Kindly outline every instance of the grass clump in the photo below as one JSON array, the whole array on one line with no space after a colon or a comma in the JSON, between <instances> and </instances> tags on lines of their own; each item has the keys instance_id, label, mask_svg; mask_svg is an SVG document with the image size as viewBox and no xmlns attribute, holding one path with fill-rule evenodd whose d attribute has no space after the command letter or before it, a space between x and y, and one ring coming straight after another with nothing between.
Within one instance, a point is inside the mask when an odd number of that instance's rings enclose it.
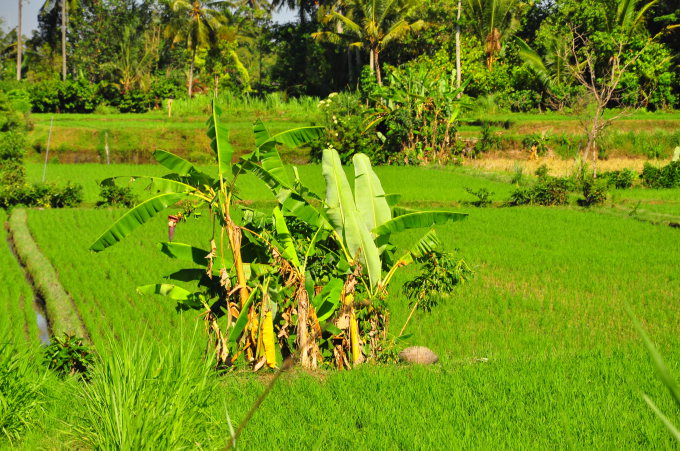
<instances>
[{"instance_id":1,"label":"grass clump","mask_svg":"<svg viewBox=\"0 0 680 451\"><path fill-rule=\"evenodd\" d=\"M211 448L206 442L215 434L228 437L227 429L220 432L208 414L208 408L213 404L215 397L216 380L210 364L200 358L195 339L165 345L141 339L116 343L92 370L90 383L81 386L76 395L78 409L70 420L68 433L74 446L95 449L128 449L133 450Z\"/></svg>"},{"instance_id":2,"label":"grass clump","mask_svg":"<svg viewBox=\"0 0 680 451\"><path fill-rule=\"evenodd\" d=\"M38 424L43 407L42 390L46 379L34 364L33 360L27 351L21 352L0 336L0 389L0 447L3 447L3 441L7 441L12 445L19 441L26 430Z\"/></svg>"}]
</instances>

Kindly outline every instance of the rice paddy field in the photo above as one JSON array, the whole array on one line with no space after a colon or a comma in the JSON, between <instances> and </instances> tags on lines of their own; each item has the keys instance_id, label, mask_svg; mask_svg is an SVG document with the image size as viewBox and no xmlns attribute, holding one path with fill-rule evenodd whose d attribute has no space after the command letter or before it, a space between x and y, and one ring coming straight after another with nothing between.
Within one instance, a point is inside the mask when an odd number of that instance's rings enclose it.
<instances>
[{"instance_id":1,"label":"rice paddy field","mask_svg":"<svg viewBox=\"0 0 680 451\"><path fill-rule=\"evenodd\" d=\"M675 375L680 376L680 237L678 229L649 222L650 214L680 218L680 191L640 189L614 191L608 204L599 208L555 207L474 208L462 204L474 198L464 188L487 188L498 205L514 189L505 175L464 168L377 167L385 192L402 193L402 205L447 208L469 213L467 220L438 227L438 234L446 249L461 255L474 268L476 276L430 313L417 312L409 324L407 345L425 345L438 354L440 362L431 366L363 365L351 371L289 371L280 378L238 439L238 449L514 449L577 448L618 449L675 447L672 436L643 400L646 393L677 425L680 413L660 380L627 310L639 319ZM272 378L272 373L231 372L220 376L202 364L203 324L193 311L178 313L169 298L136 294L136 286L157 282L180 267L158 251L158 242L167 240L167 220L157 217L123 242L97 255L86 249L124 210L95 208L99 180L115 174L163 175L158 166L48 165L47 181L79 180L85 187L84 208L27 211L27 226L38 247L55 268L60 282L71 297L101 359L90 382L56 381L43 388L46 399L36 415L37 421L14 446L25 449L222 449L229 446L229 422L240 423ZM28 304L13 301L32 297L21 268L6 248L0 256L6 314L0 323L16 340L35 345L37 333ZM391 329L400 329L410 311L399 286L413 274L409 267L390 288ZM209 224L202 218L178 224L174 239L205 248ZM266 210L273 203L265 186L254 178L242 185L241 197ZM319 192L324 192L320 166L300 166L300 177ZM29 179L40 180L42 165L28 165ZM396 239L404 244L418 235L405 232Z\"/></svg>"}]
</instances>

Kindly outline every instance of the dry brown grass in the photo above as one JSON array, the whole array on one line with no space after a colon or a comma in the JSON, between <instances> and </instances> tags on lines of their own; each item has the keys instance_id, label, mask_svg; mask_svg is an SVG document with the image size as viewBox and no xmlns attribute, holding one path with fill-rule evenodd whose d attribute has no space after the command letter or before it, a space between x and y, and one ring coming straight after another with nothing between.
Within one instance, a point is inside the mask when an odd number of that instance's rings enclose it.
<instances>
[{"instance_id":1,"label":"dry brown grass","mask_svg":"<svg viewBox=\"0 0 680 451\"><path fill-rule=\"evenodd\" d=\"M558 157L541 157L530 161L526 152L521 153L517 152L514 158L494 156L490 156L478 159L464 161L464 166L466 166L487 171L513 173L517 164L521 166L524 174L533 174L537 168L543 165L547 166L552 176L567 176L575 172L579 164L578 160L572 159L562 159ZM620 170L626 168L640 172L646 161L658 165L663 163L655 160L624 158L611 158L606 160L599 160L597 166L599 171L605 171Z\"/></svg>"}]
</instances>

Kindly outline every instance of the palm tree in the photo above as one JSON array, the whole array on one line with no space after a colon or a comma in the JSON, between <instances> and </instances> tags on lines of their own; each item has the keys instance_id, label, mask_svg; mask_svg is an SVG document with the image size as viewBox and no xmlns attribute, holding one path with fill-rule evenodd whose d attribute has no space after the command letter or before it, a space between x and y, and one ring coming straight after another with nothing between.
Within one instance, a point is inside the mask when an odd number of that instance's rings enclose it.
<instances>
[{"instance_id":1,"label":"palm tree","mask_svg":"<svg viewBox=\"0 0 680 451\"><path fill-rule=\"evenodd\" d=\"M522 4L519 0L467 0L468 4L467 13L472 20L475 33L484 44L484 50L487 56L486 58L487 68L491 70L495 61L502 48L502 42L508 38L515 32L519 25L519 21L517 17L517 13Z\"/></svg>"},{"instance_id":2,"label":"palm tree","mask_svg":"<svg viewBox=\"0 0 680 451\"><path fill-rule=\"evenodd\" d=\"M75 11L80 4L80 0L46 0L40 10L39 15L44 17L60 15L61 25L61 42L62 64L62 80L65 81L67 72L67 56L66 47L67 31L69 19L69 11ZM57 14L57 9L60 12Z\"/></svg>"},{"instance_id":3,"label":"palm tree","mask_svg":"<svg viewBox=\"0 0 680 451\"><path fill-rule=\"evenodd\" d=\"M187 47L191 53L191 60L188 84L188 96L192 98L193 84L193 79L196 55L198 49L208 47L215 43L218 31L222 26L224 19L223 15L214 7L224 4L224 1L218 1L208 2L200 0L189 1L185 0L171 0L171 6L174 16L167 26L165 31L166 37L172 37L173 45L179 42L186 41Z\"/></svg>"},{"instance_id":4,"label":"palm tree","mask_svg":"<svg viewBox=\"0 0 680 451\"><path fill-rule=\"evenodd\" d=\"M313 33L312 37L333 42L340 42L345 38L351 38L355 39L349 46L367 49L369 53L370 67L376 77L378 84L382 85L382 79L379 58L380 52L389 44L402 38L412 31L417 31L425 27L425 22L421 20L410 23L406 19L416 8L422 4L424 0L352 0L345 7L346 13L341 13L336 10L332 10L323 17L322 22L327 23L334 21L340 24L335 31L329 31Z\"/></svg>"},{"instance_id":5,"label":"palm tree","mask_svg":"<svg viewBox=\"0 0 680 451\"><path fill-rule=\"evenodd\" d=\"M22 0L18 0L18 14L17 37L17 59L16 66L17 64L16 72L16 76L18 81L22 80L21 79L22 53L23 48L22 47L22 10L23 2Z\"/></svg>"}]
</instances>

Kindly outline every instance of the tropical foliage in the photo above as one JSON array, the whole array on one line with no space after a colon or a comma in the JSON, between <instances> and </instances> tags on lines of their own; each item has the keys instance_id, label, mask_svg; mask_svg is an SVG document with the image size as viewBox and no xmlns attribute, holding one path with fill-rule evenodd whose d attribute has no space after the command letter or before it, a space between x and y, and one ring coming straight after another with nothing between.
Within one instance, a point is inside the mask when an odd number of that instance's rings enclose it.
<instances>
[{"instance_id":1,"label":"tropical foliage","mask_svg":"<svg viewBox=\"0 0 680 451\"><path fill-rule=\"evenodd\" d=\"M406 229L426 228L466 218L465 214L443 211L416 211L395 207L398 196L386 195L365 154L354 155L354 192L350 186L337 152L330 148L323 151L322 168L326 186L325 198L317 195L304 185L295 172L292 178L280 158L276 146L297 147L318 138L322 132L321 127L308 127L289 130L272 136L260 120L254 126L256 149L232 164L233 150L228 140L228 130L219 122L220 110L214 107L208 126L218 173L215 179L178 156L162 151L155 151L157 161L174 172L166 176L147 178L155 194L125 214L92 244L91 250L101 251L116 243L164 209L177 205L176 213L168 216L168 242L160 244L162 252L172 258L189 261L196 265L169 275L168 282L139 287L140 293L164 295L177 302L180 309L200 310L211 335L211 347L219 367L244 362L255 368L280 366L284 357L295 356L307 369L322 366L349 368L365 361L378 361L388 341L389 313L384 300L395 272L434 251L440 244L433 229L428 231L421 238L405 249L396 248L391 236ZM247 172L254 174L269 187L277 202L271 211L256 210L237 202L240 176ZM201 249L173 241L174 231L202 209L207 209L213 225L208 248ZM194 289L187 289L183 283L194 282ZM454 284L449 282L442 285L450 289ZM438 272L425 277L441 277Z\"/></svg>"}]
</instances>

